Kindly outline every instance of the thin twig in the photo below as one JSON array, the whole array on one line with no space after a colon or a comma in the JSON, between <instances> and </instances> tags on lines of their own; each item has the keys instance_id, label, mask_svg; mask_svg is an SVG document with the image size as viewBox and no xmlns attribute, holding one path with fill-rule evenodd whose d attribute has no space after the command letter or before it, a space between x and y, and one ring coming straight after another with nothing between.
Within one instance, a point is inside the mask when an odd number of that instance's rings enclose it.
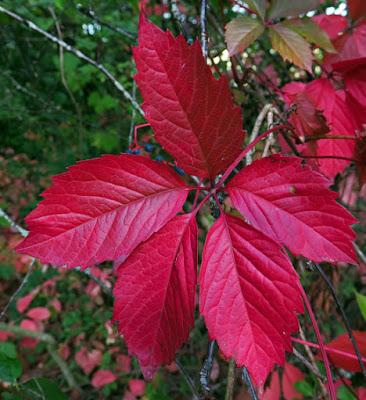
<instances>
[{"instance_id":1,"label":"thin twig","mask_svg":"<svg viewBox=\"0 0 366 400\"><path fill-rule=\"evenodd\" d=\"M259 131L267 114L272 107L272 105L270 104L266 104L262 109L259 114L256 120L248 142L249 143L253 142L255 140L259 133ZM247 165L251 164L253 151L252 150L247 153L246 158L246 165Z\"/></svg>"},{"instance_id":2,"label":"thin twig","mask_svg":"<svg viewBox=\"0 0 366 400\"><path fill-rule=\"evenodd\" d=\"M95 11L91 9L92 8L87 9L80 4L77 4L77 8L79 12L89 17L100 25L104 26L113 31L131 40L136 40L136 37L130 32L122 28L112 25L98 17L95 12Z\"/></svg>"},{"instance_id":3,"label":"thin twig","mask_svg":"<svg viewBox=\"0 0 366 400\"><path fill-rule=\"evenodd\" d=\"M344 309L337 296L336 291L332 283L327 275L319 264L313 263L324 281L328 287L335 302L337 308L341 316L347 331L349 337L353 347L363 374L366 379L366 368L362 361L362 356L360 352L359 347L357 343L353 334L352 329L349 322Z\"/></svg>"},{"instance_id":4,"label":"thin twig","mask_svg":"<svg viewBox=\"0 0 366 400\"><path fill-rule=\"evenodd\" d=\"M25 237L28 235L28 231L17 224L1 207L0 210L0 217L4 218L13 230L17 232L22 236Z\"/></svg>"},{"instance_id":5,"label":"thin twig","mask_svg":"<svg viewBox=\"0 0 366 400\"><path fill-rule=\"evenodd\" d=\"M301 353L296 349L294 347L293 352L294 356L308 368L319 380L324 380L325 378L320 372L318 368L315 368L313 364Z\"/></svg>"},{"instance_id":6,"label":"thin twig","mask_svg":"<svg viewBox=\"0 0 366 400\"><path fill-rule=\"evenodd\" d=\"M227 377L227 383L225 396L225 400L233 400L235 381L235 362L232 358L229 362L229 365Z\"/></svg>"},{"instance_id":7,"label":"thin twig","mask_svg":"<svg viewBox=\"0 0 366 400\"><path fill-rule=\"evenodd\" d=\"M274 142L275 142L273 133L271 133L268 137L265 143L264 149L262 155L262 157L267 157L269 154L270 149L273 144L274 146ZM273 115L274 113L272 107L271 108L268 112L267 117L267 126L268 128L272 128L273 124Z\"/></svg>"},{"instance_id":8,"label":"thin twig","mask_svg":"<svg viewBox=\"0 0 366 400\"><path fill-rule=\"evenodd\" d=\"M129 148L131 146L133 141L133 137L135 121L136 113L135 108L133 108L132 111L130 129L128 139L128 144ZM136 85L135 81L133 81L132 92L132 96L135 101L136 95Z\"/></svg>"},{"instance_id":9,"label":"thin twig","mask_svg":"<svg viewBox=\"0 0 366 400\"><path fill-rule=\"evenodd\" d=\"M28 270L26 274L22 280L20 284L16 290L12 295L7 303L1 312L0 317L1 321L6 314L8 310L11 305L17 298L28 281L29 278L33 271L33 267L35 262L35 259L33 258L28 268Z\"/></svg>"},{"instance_id":10,"label":"thin twig","mask_svg":"<svg viewBox=\"0 0 366 400\"><path fill-rule=\"evenodd\" d=\"M206 21L207 13L207 0L201 0L201 10L200 14L201 32L201 42L202 52L205 59L208 57L208 41Z\"/></svg>"},{"instance_id":11,"label":"thin twig","mask_svg":"<svg viewBox=\"0 0 366 400\"><path fill-rule=\"evenodd\" d=\"M259 400L253 384L250 376L248 371L246 367L243 367L242 376L243 381L245 382L248 388L248 392L253 400Z\"/></svg>"},{"instance_id":12,"label":"thin twig","mask_svg":"<svg viewBox=\"0 0 366 400\"><path fill-rule=\"evenodd\" d=\"M200 372L200 383L206 392L210 392L210 374L212 369L213 363L214 354L215 346L215 341L211 341L209 344L208 354L206 359Z\"/></svg>"},{"instance_id":13,"label":"thin twig","mask_svg":"<svg viewBox=\"0 0 366 400\"><path fill-rule=\"evenodd\" d=\"M317 364L314 356L310 348L307 344L304 344L304 347L307 354L309 358L314 369L315 371L316 369L320 375L320 371ZM327 390L323 380L322 380L318 378L318 381L322 391L323 396L326 397L327 393ZM303 330L301 326L299 326L299 331L301 339L305 342L304 343L306 342L306 338Z\"/></svg>"},{"instance_id":14,"label":"thin twig","mask_svg":"<svg viewBox=\"0 0 366 400\"><path fill-rule=\"evenodd\" d=\"M356 252L361 261L366 264L366 256L362 251L360 247L354 242L353 244Z\"/></svg>"},{"instance_id":15,"label":"thin twig","mask_svg":"<svg viewBox=\"0 0 366 400\"><path fill-rule=\"evenodd\" d=\"M75 109L77 117L79 128L79 146L82 153L83 130L84 130L83 126L82 115L81 110L68 84L65 73L64 62L64 51L63 47L59 45L59 51L60 69L61 81ZM53 8L54 7L49 7L49 10L53 19L55 23L56 29L59 39L59 40L63 40L63 36L59 21Z\"/></svg>"},{"instance_id":16,"label":"thin twig","mask_svg":"<svg viewBox=\"0 0 366 400\"><path fill-rule=\"evenodd\" d=\"M180 361L176 359L175 362L180 372L183 376L191 390L193 396L193 400L199 400L200 398L200 396L193 380L187 372L183 366L180 362Z\"/></svg>"},{"instance_id":17,"label":"thin twig","mask_svg":"<svg viewBox=\"0 0 366 400\"><path fill-rule=\"evenodd\" d=\"M70 45L64 41L59 39L53 35L45 31L38 26L33 22L1 6L0 7L0 13L4 13L13 19L23 24L28 28L42 35L51 41L61 46L67 51L73 53L74 55L92 65L105 75L114 85L118 91L122 93L122 94L142 116L144 115L143 111L137 102L133 99L131 95L124 87L111 73L105 66L95 61L79 50Z\"/></svg>"}]
</instances>

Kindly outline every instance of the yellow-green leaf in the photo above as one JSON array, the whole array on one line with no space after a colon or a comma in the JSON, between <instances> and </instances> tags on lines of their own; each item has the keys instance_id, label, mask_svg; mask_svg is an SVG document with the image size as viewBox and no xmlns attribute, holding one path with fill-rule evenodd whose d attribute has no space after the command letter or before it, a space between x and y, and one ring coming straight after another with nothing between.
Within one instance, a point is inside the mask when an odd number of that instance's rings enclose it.
<instances>
[{"instance_id":1,"label":"yellow-green leaf","mask_svg":"<svg viewBox=\"0 0 366 400\"><path fill-rule=\"evenodd\" d=\"M281 24L277 24L270 27L269 32L270 39L272 44L272 47L279 52L282 57L286 60L288 60L298 66L312 72L312 53L309 44L298 34L292 30L287 28Z\"/></svg>"},{"instance_id":2,"label":"yellow-green leaf","mask_svg":"<svg viewBox=\"0 0 366 400\"><path fill-rule=\"evenodd\" d=\"M266 0L247 0L246 3L248 4L249 8L256 12L263 20L265 18L266 8Z\"/></svg>"},{"instance_id":3,"label":"yellow-green leaf","mask_svg":"<svg viewBox=\"0 0 366 400\"><path fill-rule=\"evenodd\" d=\"M231 55L241 52L246 48L262 34L264 30L264 26L258 18L254 18L246 16L240 16L229 23L226 28L225 37L229 53Z\"/></svg>"},{"instance_id":4,"label":"yellow-green leaf","mask_svg":"<svg viewBox=\"0 0 366 400\"><path fill-rule=\"evenodd\" d=\"M327 33L317 24L307 17L299 19L301 18L290 19L283 22L281 24L286 27L294 31L300 35L304 38L309 42L313 43L318 46L330 53L335 53L336 51Z\"/></svg>"},{"instance_id":5,"label":"yellow-green leaf","mask_svg":"<svg viewBox=\"0 0 366 400\"><path fill-rule=\"evenodd\" d=\"M365 296L361 294L356 292L356 299L362 315L365 321L366 321L366 296Z\"/></svg>"},{"instance_id":6,"label":"yellow-green leaf","mask_svg":"<svg viewBox=\"0 0 366 400\"><path fill-rule=\"evenodd\" d=\"M321 0L272 0L270 8L268 14L269 18L275 18L291 16L297 16L299 15L315 9L321 4Z\"/></svg>"}]
</instances>

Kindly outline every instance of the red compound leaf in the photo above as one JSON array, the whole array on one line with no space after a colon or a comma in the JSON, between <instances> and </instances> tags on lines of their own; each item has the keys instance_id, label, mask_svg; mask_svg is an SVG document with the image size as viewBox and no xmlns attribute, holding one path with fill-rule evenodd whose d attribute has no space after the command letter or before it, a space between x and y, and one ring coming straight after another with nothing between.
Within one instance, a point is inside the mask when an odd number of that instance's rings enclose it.
<instances>
[{"instance_id":1,"label":"red compound leaf","mask_svg":"<svg viewBox=\"0 0 366 400\"><path fill-rule=\"evenodd\" d=\"M332 263L340 261L356 264L352 241L355 235L349 225L357 222L348 211L336 202L337 194L328 189L329 182L326 178L302 163L300 159L292 157L284 157L278 155L258 160L238 173L227 185L227 190L234 206L258 229L262 231L267 235L286 246L296 255L300 254L316 262L326 261Z\"/></svg>"},{"instance_id":2,"label":"red compound leaf","mask_svg":"<svg viewBox=\"0 0 366 400\"><path fill-rule=\"evenodd\" d=\"M139 45L134 50L134 57L136 62L138 73L135 78L142 93L144 101L143 108L146 114L146 118L153 128L157 139L162 146L176 158L178 165L188 173L196 176L213 178L229 166L239 153L244 139L240 109L233 102L226 78L222 76L218 81L214 78L202 55L198 40L190 47L182 36L175 38L170 33L162 31L142 16L140 20L139 33Z\"/></svg>"},{"instance_id":3,"label":"red compound leaf","mask_svg":"<svg viewBox=\"0 0 366 400\"><path fill-rule=\"evenodd\" d=\"M39 258L41 262L56 265L80 266L85 267L107 260L124 260L136 246L162 227L180 211L187 196L187 188L175 172L163 164L138 156L124 154L122 155L110 155L95 159L83 161L72 167L65 173L54 177L52 186L43 193L44 199L26 220L30 230L29 236L16 247L17 251Z\"/></svg>"},{"instance_id":4,"label":"red compound leaf","mask_svg":"<svg viewBox=\"0 0 366 400\"><path fill-rule=\"evenodd\" d=\"M197 261L197 228L193 213L176 217L144 243L138 247L118 270L118 278L114 291L115 300L114 311L114 320L118 322L118 327L126 342L130 353L138 358L141 368L146 379L151 379L159 366L163 364L170 364L174 359L176 351L188 338L189 332L194 323L195 293Z\"/></svg>"},{"instance_id":5,"label":"red compound leaf","mask_svg":"<svg viewBox=\"0 0 366 400\"><path fill-rule=\"evenodd\" d=\"M298 289L298 278L287 256L277 243L238 218L222 214L209 231L204 248L200 277L200 310L204 317L211 338L216 340L225 357L234 358L238 366L246 366L257 384L262 385L275 363L282 365L285 360L285 350L291 351L290 333L295 332L298 326L296 313L304 311Z\"/></svg>"}]
</instances>

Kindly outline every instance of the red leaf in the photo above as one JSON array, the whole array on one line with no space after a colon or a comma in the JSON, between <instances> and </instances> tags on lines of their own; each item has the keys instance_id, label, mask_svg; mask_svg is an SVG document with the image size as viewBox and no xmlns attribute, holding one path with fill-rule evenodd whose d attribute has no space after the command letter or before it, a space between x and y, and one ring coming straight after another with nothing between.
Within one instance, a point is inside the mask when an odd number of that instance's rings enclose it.
<instances>
[{"instance_id":1,"label":"red leaf","mask_svg":"<svg viewBox=\"0 0 366 400\"><path fill-rule=\"evenodd\" d=\"M357 359L348 357L347 355L342 355L328 352L328 356L331 361L336 367L344 369L353 372L360 372L361 370L360 366ZM327 347L343 351L355 356L355 352L352 344L347 333L346 333L339 336L335 339L326 345ZM354 336L359 348L362 357L366 357L366 332L358 331L353 331Z\"/></svg>"},{"instance_id":2,"label":"red leaf","mask_svg":"<svg viewBox=\"0 0 366 400\"><path fill-rule=\"evenodd\" d=\"M335 201L337 194L327 189L329 183L325 177L303 164L299 158L276 156L260 159L242 170L228 183L227 188L233 204L254 226L275 240L285 245L296 255L300 254L316 262L327 261L333 263L340 261L356 263L352 242L355 236L349 225L356 222L350 213Z\"/></svg>"},{"instance_id":3,"label":"red leaf","mask_svg":"<svg viewBox=\"0 0 366 400\"><path fill-rule=\"evenodd\" d=\"M366 4L365 0L347 0L348 7L349 13L352 19L354 20L358 20L359 18L366 17Z\"/></svg>"},{"instance_id":4,"label":"red leaf","mask_svg":"<svg viewBox=\"0 0 366 400\"><path fill-rule=\"evenodd\" d=\"M338 38L339 34L340 34L346 29L348 24L347 22L347 18L343 16L334 14L332 15L320 14L313 17L312 18L328 35L332 41Z\"/></svg>"},{"instance_id":5,"label":"red leaf","mask_svg":"<svg viewBox=\"0 0 366 400\"><path fill-rule=\"evenodd\" d=\"M98 389L99 389L110 383L114 382L117 378L111 371L107 370L99 370L93 375L91 383L94 387Z\"/></svg>"},{"instance_id":6,"label":"red leaf","mask_svg":"<svg viewBox=\"0 0 366 400\"><path fill-rule=\"evenodd\" d=\"M166 150L176 158L179 166L188 173L196 176L213 178L231 164L239 153L243 142L242 122L240 109L233 102L226 78L222 76L218 81L214 78L202 55L198 40L190 47L182 37L174 38L171 33L162 31L142 16L140 20L139 31L139 46L134 48L134 57L136 62L138 73L135 77L141 91L144 101L143 108L146 114L146 118L154 129L156 138Z\"/></svg>"},{"instance_id":7,"label":"red leaf","mask_svg":"<svg viewBox=\"0 0 366 400\"><path fill-rule=\"evenodd\" d=\"M338 52L337 54L327 54L323 62L323 66L327 69L331 69L331 65L337 62L361 57L366 57L366 22L361 22L355 26L350 30L348 30L332 42L334 46Z\"/></svg>"},{"instance_id":8,"label":"red leaf","mask_svg":"<svg viewBox=\"0 0 366 400\"><path fill-rule=\"evenodd\" d=\"M280 381L279 374L277 370L276 370L272 372L269 385L265 390L263 394L260 398L262 400L280 400L281 394L281 386Z\"/></svg>"},{"instance_id":9,"label":"red leaf","mask_svg":"<svg viewBox=\"0 0 366 400\"><path fill-rule=\"evenodd\" d=\"M40 321L48 319L51 315L49 310L47 309L49 308L41 307L34 307L27 312L27 316L32 319L35 320Z\"/></svg>"},{"instance_id":10,"label":"red leaf","mask_svg":"<svg viewBox=\"0 0 366 400\"><path fill-rule=\"evenodd\" d=\"M16 308L19 313L23 313L28 307L32 301L34 297L35 293L33 292L30 293L18 299L16 303Z\"/></svg>"},{"instance_id":11,"label":"red leaf","mask_svg":"<svg viewBox=\"0 0 366 400\"><path fill-rule=\"evenodd\" d=\"M75 359L76 363L80 366L85 374L89 374L95 367L99 366L102 360L102 354L100 350L94 349L89 352L84 346L82 349L75 354Z\"/></svg>"},{"instance_id":12,"label":"red leaf","mask_svg":"<svg viewBox=\"0 0 366 400\"><path fill-rule=\"evenodd\" d=\"M133 379L129 380L129 388L131 393L135 396L143 396L145 392L145 383L143 380L139 379Z\"/></svg>"},{"instance_id":13,"label":"red leaf","mask_svg":"<svg viewBox=\"0 0 366 400\"><path fill-rule=\"evenodd\" d=\"M346 95L346 100L352 113L358 124L358 128L362 128L362 124L366 124L366 115L365 111L366 107L366 56L361 58L353 59L340 62L333 65L334 69L342 74L345 82L347 97Z\"/></svg>"},{"instance_id":14,"label":"red leaf","mask_svg":"<svg viewBox=\"0 0 366 400\"><path fill-rule=\"evenodd\" d=\"M289 400L298 399L298 400L303 399L303 395L298 392L295 387L296 382L303 381L304 379L304 375L300 369L289 363L285 363L282 379L282 387L284 398L285 400Z\"/></svg>"},{"instance_id":15,"label":"red leaf","mask_svg":"<svg viewBox=\"0 0 366 400\"><path fill-rule=\"evenodd\" d=\"M175 172L163 164L138 156L124 154L120 155L109 155L99 158L80 162L65 173L53 178L53 185L43 193L44 199L26 219L30 230L29 236L17 247L17 251L31 255L40 259L42 263L49 263L56 265L80 266L85 267L108 260L124 259L141 242L145 240L153 233L158 230L180 210L187 196L186 187Z\"/></svg>"},{"instance_id":16,"label":"red leaf","mask_svg":"<svg viewBox=\"0 0 366 400\"><path fill-rule=\"evenodd\" d=\"M38 323L35 321L27 319L25 319L21 321L20 326L21 328L32 331L36 332L37 331L41 331L42 328L39 322ZM24 337L19 345L23 348L33 349L38 344L39 340L31 337L26 337L25 338Z\"/></svg>"},{"instance_id":17,"label":"red leaf","mask_svg":"<svg viewBox=\"0 0 366 400\"><path fill-rule=\"evenodd\" d=\"M296 313L303 310L301 299L297 286L299 282L296 274L288 258L277 243L238 218L222 214L209 231L204 248L200 277L200 310L204 317L210 338L216 340L225 357L234 358L238 366L246 366L256 384L262 384L275 363L282 365L285 360L285 350L291 351L290 333L296 331L298 327Z\"/></svg>"},{"instance_id":18,"label":"red leaf","mask_svg":"<svg viewBox=\"0 0 366 400\"><path fill-rule=\"evenodd\" d=\"M123 336L127 344L130 354L135 355L138 359L145 378L151 379L157 368L163 364L169 364L173 361L176 351L188 337L190 329L194 323L194 317L197 251L197 230L194 215L186 214L172 220L148 240L140 245L118 269L118 279L114 289L115 302L114 309L114 320L118 322L119 331Z\"/></svg>"}]
</instances>

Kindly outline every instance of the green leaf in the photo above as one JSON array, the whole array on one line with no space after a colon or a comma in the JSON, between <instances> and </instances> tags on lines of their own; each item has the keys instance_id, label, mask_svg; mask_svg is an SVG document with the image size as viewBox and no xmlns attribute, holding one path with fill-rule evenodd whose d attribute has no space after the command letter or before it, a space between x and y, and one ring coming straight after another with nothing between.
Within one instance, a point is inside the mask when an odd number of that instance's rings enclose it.
<instances>
[{"instance_id":1,"label":"green leaf","mask_svg":"<svg viewBox=\"0 0 366 400\"><path fill-rule=\"evenodd\" d=\"M266 0L247 0L246 3L248 4L249 8L256 12L263 20L265 18L266 6Z\"/></svg>"},{"instance_id":2,"label":"green leaf","mask_svg":"<svg viewBox=\"0 0 366 400\"><path fill-rule=\"evenodd\" d=\"M9 228L11 226L9 222L3 217L1 215L0 220L0 228Z\"/></svg>"},{"instance_id":3,"label":"green leaf","mask_svg":"<svg viewBox=\"0 0 366 400\"><path fill-rule=\"evenodd\" d=\"M307 70L311 73L312 71L312 53L309 44L298 34L292 30L287 28L281 24L277 24L270 27L269 34L272 45L273 48L278 51L285 60L288 60L298 66Z\"/></svg>"},{"instance_id":4,"label":"green leaf","mask_svg":"<svg viewBox=\"0 0 366 400\"><path fill-rule=\"evenodd\" d=\"M51 380L44 378L36 378L28 381L24 384L24 388L29 390L28 391L34 396L30 399L37 399L41 398L47 400L67 400L68 398L61 390L55 382Z\"/></svg>"},{"instance_id":5,"label":"green leaf","mask_svg":"<svg viewBox=\"0 0 366 400\"><path fill-rule=\"evenodd\" d=\"M17 353L16 348L14 344L10 342L0 342L0 353L10 359L16 359L17 355Z\"/></svg>"},{"instance_id":6,"label":"green leaf","mask_svg":"<svg viewBox=\"0 0 366 400\"><path fill-rule=\"evenodd\" d=\"M286 20L280 24L294 31L300 35L304 38L309 42L313 43L330 53L337 53L329 37L326 32L319 27L320 26L307 17L301 18L303 19L298 18Z\"/></svg>"},{"instance_id":7,"label":"green leaf","mask_svg":"<svg viewBox=\"0 0 366 400\"><path fill-rule=\"evenodd\" d=\"M99 132L94 135L93 145L97 148L103 152L105 152L109 153L116 149L117 148L119 143L119 139L115 133L106 131L107 132Z\"/></svg>"},{"instance_id":8,"label":"green leaf","mask_svg":"<svg viewBox=\"0 0 366 400\"><path fill-rule=\"evenodd\" d=\"M95 92L92 92L88 99L88 104L94 108L96 112L96 113L100 114L108 110L114 109L118 107L118 100L115 99L109 95L102 95L98 92L94 91Z\"/></svg>"},{"instance_id":9,"label":"green leaf","mask_svg":"<svg viewBox=\"0 0 366 400\"><path fill-rule=\"evenodd\" d=\"M297 16L299 15L315 9L321 4L321 0L273 0L270 9L268 13L269 18L273 19L274 18L284 17L291 16Z\"/></svg>"},{"instance_id":10,"label":"green leaf","mask_svg":"<svg viewBox=\"0 0 366 400\"><path fill-rule=\"evenodd\" d=\"M342 400L357 400L349 390L346 386L343 385L339 387L337 391L337 399Z\"/></svg>"},{"instance_id":11,"label":"green leaf","mask_svg":"<svg viewBox=\"0 0 366 400\"><path fill-rule=\"evenodd\" d=\"M0 343L0 380L3 381L13 383L19 378L22 372L22 367L21 363L17 358L17 353L14 344L9 342Z\"/></svg>"},{"instance_id":12,"label":"green leaf","mask_svg":"<svg viewBox=\"0 0 366 400\"><path fill-rule=\"evenodd\" d=\"M365 321L366 321L366 296L365 296L361 294L356 292L356 299L362 315Z\"/></svg>"},{"instance_id":13,"label":"green leaf","mask_svg":"<svg viewBox=\"0 0 366 400\"><path fill-rule=\"evenodd\" d=\"M231 21L227 26L226 29L225 37L228 48L229 54L232 55L241 52L246 48L262 34L264 30L264 26L258 18L254 18L246 16L241 16Z\"/></svg>"},{"instance_id":14,"label":"green leaf","mask_svg":"<svg viewBox=\"0 0 366 400\"><path fill-rule=\"evenodd\" d=\"M294 387L295 387L297 391L305 396L312 398L314 398L315 393L314 390L314 389L308 382L304 381L299 381L294 383Z\"/></svg>"},{"instance_id":15,"label":"green leaf","mask_svg":"<svg viewBox=\"0 0 366 400\"><path fill-rule=\"evenodd\" d=\"M4 264L0 263L0 280L9 280L13 278L16 275L15 270L13 266L9 264Z\"/></svg>"}]
</instances>

